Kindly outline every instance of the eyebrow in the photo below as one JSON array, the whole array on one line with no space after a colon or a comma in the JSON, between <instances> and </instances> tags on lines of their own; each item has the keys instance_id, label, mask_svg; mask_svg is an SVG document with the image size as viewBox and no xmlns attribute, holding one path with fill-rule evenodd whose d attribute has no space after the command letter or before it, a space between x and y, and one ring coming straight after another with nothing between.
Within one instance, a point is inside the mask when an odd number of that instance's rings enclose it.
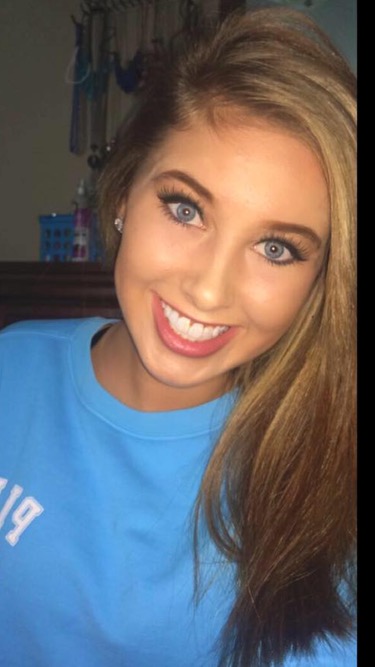
<instances>
[{"instance_id":1,"label":"eyebrow","mask_svg":"<svg viewBox=\"0 0 375 667\"><path fill-rule=\"evenodd\" d=\"M176 178L195 190L198 194L210 202L213 202L214 197L211 192L198 182L197 180L187 173L179 170L167 170L157 175L153 180L159 180L160 178L167 177Z\"/></svg>"},{"instance_id":2,"label":"eyebrow","mask_svg":"<svg viewBox=\"0 0 375 667\"><path fill-rule=\"evenodd\" d=\"M320 248L322 244L322 240L314 230L307 226L295 223L291 223L280 221L271 221L266 223L267 230L293 233L303 236L309 240L318 248ZM155 176L153 180L155 181L165 177L176 178L195 190L198 194L207 200L212 203L214 198L211 192L207 189L193 177L187 173L179 170L167 170Z\"/></svg>"},{"instance_id":3,"label":"eyebrow","mask_svg":"<svg viewBox=\"0 0 375 667\"><path fill-rule=\"evenodd\" d=\"M313 229L304 225L279 221L273 221L267 225L267 230L273 231L278 232L276 231L295 233L304 237L313 242L316 247L320 248L322 244L322 239L315 233Z\"/></svg>"}]
</instances>

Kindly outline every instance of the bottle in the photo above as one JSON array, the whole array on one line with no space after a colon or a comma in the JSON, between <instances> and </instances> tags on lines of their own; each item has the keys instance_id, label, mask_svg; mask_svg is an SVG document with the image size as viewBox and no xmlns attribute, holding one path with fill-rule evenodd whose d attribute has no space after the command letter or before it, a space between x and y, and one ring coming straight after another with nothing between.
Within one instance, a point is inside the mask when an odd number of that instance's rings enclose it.
<instances>
[{"instance_id":1,"label":"bottle","mask_svg":"<svg viewBox=\"0 0 375 667\"><path fill-rule=\"evenodd\" d=\"M73 246L72 261L89 261L90 245L91 209L89 205L86 189L85 180L81 179L78 185L75 200L75 208L73 224Z\"/></svg>"}]
</instances>

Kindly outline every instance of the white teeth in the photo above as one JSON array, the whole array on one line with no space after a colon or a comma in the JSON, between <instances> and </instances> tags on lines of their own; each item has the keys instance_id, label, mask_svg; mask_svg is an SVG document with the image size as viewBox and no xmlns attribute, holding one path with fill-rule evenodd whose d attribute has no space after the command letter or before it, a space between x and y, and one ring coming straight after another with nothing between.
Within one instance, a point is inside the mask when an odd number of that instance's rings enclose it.
<instances>
[{"instance_id":1,"label":"white teeth","mask_svg":"<svg viewBox=\"0 0 375 667\"><path fill-rule=\"evenodd\" d=\"M193 322L185 316L180 316L179 313L163 302L161 301L164 313L174 331L184 338L195 342L207 340L214 338L227 331L229 327L225 326L218 326L214 327L210 326L206 326L202 323L197 322Z\"/></svg>"},{"instance_id":2,"label":"white teeth","mask_svg":"<svg viewBox=\"0 0 375 667\"><path fill-rule=\"evenodd\" d=\"M171 322L173 325L177 325L178 317L178 313L176 311L172 311L172 309L169 318Z\"/></svg>"},{"instance_id":3,"label":"white teeth","mask_svg":"<svg viewBox=\"0 0 375 667\"><path fill-rule=\"evenodd\" d=\"M189 332L190 336L191 336L197 339L198 338L202 335L204 330L204 325L201 323L197 323L196 321L190 328Z\"/></svg>"},{"instance_id":4,"label":"white teeth","mask_svg":"<svg viewBox=\"0 0 375 667\"><path fill-rule=\"evenodd\" d=\"M177 320L176 324L176 328L180 334L186 334L188 333L191 322L190 321L187 317L179 317Z\"/></svg>"}]
</instances>

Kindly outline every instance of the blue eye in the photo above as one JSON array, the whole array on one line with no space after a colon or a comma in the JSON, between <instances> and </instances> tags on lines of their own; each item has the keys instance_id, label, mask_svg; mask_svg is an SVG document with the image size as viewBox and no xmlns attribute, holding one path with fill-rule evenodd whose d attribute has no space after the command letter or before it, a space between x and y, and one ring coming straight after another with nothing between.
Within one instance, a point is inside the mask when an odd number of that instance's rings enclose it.
<instances>
[{"instance_id":1,"label":"blue eye","mask_svg":"<svg viewBox=\"0 0 375 667\"><path fill-rule=\"evenodd\" d=\"M288 265L300 261L305 261L307 258L306 252L293 243L289 241L279 238L270 238L260 241L256 246L264 258L271 263L279 266Z\"/></svg>"},{"instance_id":2,"label":"blue eye","mask_svg":"<svg viewBox=\"0 0 375 667\"><path fill-rule=\"evenodd\" d=\"M292 258L291 252L286 248L285 243L275 240L270 240L265 242L264 243L264 252L267 258L273 261L282 259L283 260L288 260Z\"/></svg>"},{"instance_id":3,"label":"blue eye","mask_svg":"<svg viewBox=\"0 0 375 667\"><path fill-rule=\"evenodd\" d=\"M184 202L173 203L169 203L168 206L173 215L179 222L184 223L189 223L193 221L197 215L197 211L196 207L192 204L184 201Z\"/></svg>"},{"instance_id":4,"label":"blue eye","mask_svg":"<svg viewBox=\"0 0 375 667\"><path fill-rule=\"evenodd\" d=\"M203 223L203 211L201 206L191 198L182 193L163 189L160 193L156 193L161 203L162 209L171 219L174 222L183 226L201 227Z\"/></svg>"}]
</instances>

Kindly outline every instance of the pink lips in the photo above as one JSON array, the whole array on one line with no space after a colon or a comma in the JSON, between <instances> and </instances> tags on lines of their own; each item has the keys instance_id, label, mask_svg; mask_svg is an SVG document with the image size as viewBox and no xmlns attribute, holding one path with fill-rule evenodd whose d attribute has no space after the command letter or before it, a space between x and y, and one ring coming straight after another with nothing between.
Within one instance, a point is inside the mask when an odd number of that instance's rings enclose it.
<instances>
[{"instance_id":1,"label":"pink lips","mask_svg":"<svg viewBox=\"0 0 375 667\"><path fill-rule=\"evenodd\" d=\"M160 299L155 293L153 296L153 310L157 332L163 343L172 351L183 356L194 357L203 357L213 354L225 346L236 333L236 327L230 327L227 331L212 339L203 341L192 341L185 339L180 336L173 330L164 314Z\"/></svg>"}]
</instances>

